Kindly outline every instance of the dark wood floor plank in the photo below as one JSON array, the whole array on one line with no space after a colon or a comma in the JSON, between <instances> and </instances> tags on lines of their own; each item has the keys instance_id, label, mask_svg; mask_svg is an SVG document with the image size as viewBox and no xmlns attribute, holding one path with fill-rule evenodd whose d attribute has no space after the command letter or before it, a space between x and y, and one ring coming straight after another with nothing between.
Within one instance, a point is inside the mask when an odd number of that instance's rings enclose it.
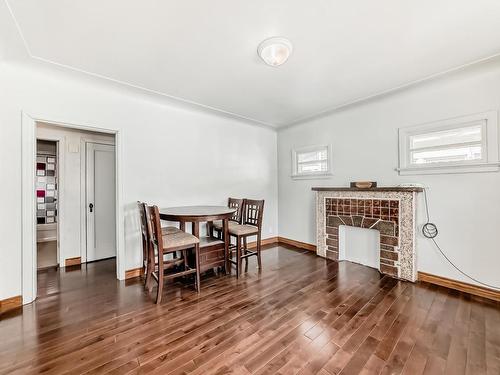
<instances>
[{"instance_id":1,"label":"dark wood floor plank","mask_svg":"<svg viewBox=\"0 0 500 375\"><path fill-rule=\"evenodd\" d=\"M380 342L375 338L371 336L368 336L359 349L350 359L340 373L342 375L352 375L359 374L372 354L376 349Z\"/></svg>"},{"instance_id":2,"label":"dark wood floor plank","mask_svg":"<svg viewBox=\"0 0 500 375\"><path fill-rule=\"evenodd\" d=\"M140 279L117 282L114 261L98 262L66 270L44 272L39 274L40 296L35 303L3 316L0 321L0 374L196 374L201 375L248 374L321 374L500 374L500 309L497 303L428 284L413 284L389 278L370 268L347 262L332 262L315 256L310 252L288 247L272 246L263 253L263 270L259 273L255 261L250 259L249 270L238 279L220 274L204 276L200 295L195 292L191 283L171 282L165 286L164 303L155 306L152 296L144 290Z\"/></svg>"},{"instance_id":3,"label":"dark wood floor plank","mask_svg":"<svg viewBox=\"0 0 500 375\"><path fill-rule=\"evenodd\" d=\"M353 353L345 351L341 349L336 352L328 362L324 365L324 369L333 375L341 374L341 372L346 366L353 357Z\"/></svg>"},{"instance_id":4,"label":"dark wood floor plank","mask_svg":"<svg viewBox=\"0 0 500 375\"><path fill-rule=\"evenodd\" d=\"M485 308L486 326L486 366L488 374L500 374L500 317L495 306L488 306Z\"/></svg>"},{"instance_id":5,"label":"dark wood floor plank","mask_svg":"<svg viewBox=\"0 0 500 375\"><path fill-rule=\"evenodd\" d=\"M395 286L376 307L371 314L362 323L359 327L348 339L342 346L343 350L354 353L377 325L382 317L386 314L391 307L398 299L408 285L403 286L396 284Z\"/></svg>"},{"instance_id":6,"label":"dark wood floor plank","mask_svg":"<svg viewBox=\"0 0 500 375\"><path fill-rule=\"evenodd\" d=\"M408 323L402 334L385 364L380 372L384 375L393 374L398 374L402 373L406 362L415 344L421 327L425 319L427 311L416 304L413 304L402 313L408 318ZM414 296L411 301L418 297Z\"/></svg>"},{"instance_id":7,"label":"dark wood floor plank","mask_svg":"<svg viewBox=\"0 0 500 375\"><path fill-rule=\"evenodd\" d=\"M383 308L384 304L382 303L397 284L396 280L387 277L387 282L379 289L372 299L368 301L350 321L341 328L333 338L333 341L338 345L343 347L344 345L350 338L365 322L370 320L370 318L377 319L377 313ZM391 301L390 296L389 298L389 304Z\"/></svg>"},{"instance_id":8,"label":"dark wood floor plank","mask_svg":"<svg viewBox=\"0 0 500 375\"><path fill-rule=\"evenodd\" d=\"M471 322L468 339L467 363L466 366L466 374L472 374L479 375L486 374L486 342L485 337L486 333L485 314L485 308L481 305L473 305L471 312Z\"/></svg>"},{"instance_id":9,"label":"dark wood floor plank","mask_svg":"<svg viewBox=\"0 0 500 375\"><path fill-rule=\"evenodd\" d=\"M381 373L382 372L385 365L385 361L384 361L375 355L373 353L369 358L360 372L360 375L377 375Z\"/></svg>"}]
</instances>

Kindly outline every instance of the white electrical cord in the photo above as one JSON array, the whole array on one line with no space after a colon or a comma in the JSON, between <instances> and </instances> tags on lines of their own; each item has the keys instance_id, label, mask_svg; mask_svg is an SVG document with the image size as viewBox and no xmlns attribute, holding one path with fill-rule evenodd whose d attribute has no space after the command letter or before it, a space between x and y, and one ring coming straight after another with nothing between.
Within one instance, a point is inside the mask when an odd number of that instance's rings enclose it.
<instances>
[{"instance_id":1,"label":"white electrical cord","mask_svg":"<svg viewBox=\"0 0 500 375\"><path fill-rule=\"evenodd\" d=\"M472 280L482 285L492 289L500 290L500 287L496 286L486 283L482 282L466 273L453 263L443 251L436 241L435 238L438 234L437 226L433 223L430 222L430 218L429 211L426 188L423 189L424 195L425 205L427 221L422 228L422 233L425 237L430 239L434 244L444 258L459 272L463 275Z\"/></svg>"}]
</instances>

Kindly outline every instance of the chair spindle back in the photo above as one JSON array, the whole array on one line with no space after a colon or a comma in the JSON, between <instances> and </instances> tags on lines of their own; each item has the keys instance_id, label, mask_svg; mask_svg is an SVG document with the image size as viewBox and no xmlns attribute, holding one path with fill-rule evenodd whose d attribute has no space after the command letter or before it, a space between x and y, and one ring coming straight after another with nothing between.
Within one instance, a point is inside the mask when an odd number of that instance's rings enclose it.
<instances>
[{"instance_id":1,"label":"chair spindle back","mask_svg":"<svg viewBox=\"0 0 500 375\"><path fill-rule=\"evenodd\" d=\"M248 225L252 225L257 227L261 229L263 214L264 200L258 200L244 199L243 220L243 224Z\"/></svg>"},{"instance_id":2,"label":"chair spindle back","mask_svg":"<svg viewBox=\"0 0 500 375\"><path fill-rule=\"evenodd\" d=\"M237 222L239 225L242 221L242 215L244 203L244 199L230 198L228 198L228 207L231 208L235 208L236 210L233 214L229 220L232 221Z\"/></svg>"},{"instance_id":3,"label":"chair spindle back","mask_svg":"<svg viewBox=\"0 0 500 375\"><path fill-rule=\"evenodd\" d=\"M147 212L148 210L148 226L150 229L152 234L151 237L153 243L158 249L160 254L163 249L163 243L161 223L160 219L159 210L157 206L149 206Z\"/></svg>"},{"instance_id":4,"label":"chair spindle back","mask_svg":"<svg viewBox=\"0 0 500 375\"><path fill-rule=\"evenodd\" d=\"M147 227L145 209L145 203L138 201L137 202L137 203L140 215L141 233L143 237L143 240L146 241L147 239Z\"/></svg>"}]
</instances>

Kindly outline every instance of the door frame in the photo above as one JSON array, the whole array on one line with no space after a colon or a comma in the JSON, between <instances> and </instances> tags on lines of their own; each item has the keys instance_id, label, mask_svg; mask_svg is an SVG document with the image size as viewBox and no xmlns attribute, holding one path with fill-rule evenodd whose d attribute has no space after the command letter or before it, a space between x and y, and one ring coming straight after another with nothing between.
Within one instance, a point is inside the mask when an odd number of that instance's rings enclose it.
<instances>
[{"instance_id":1,"label":"door frame","mask_svg":"<svg viewBox=\"0 0 500 375\"><path fill-rule=\"evenodd\" d=\"M82 263L87 261L87 219L86 194L87 190L86 181L87 159L86 161L87 144L90 143L109 145L115 146L115 159L116 161L117 156L116 137L114 142L102 140L98 140L82 137L80 144L80 150L85 150L85 155L80 158L80 165L81 169L80 178L80 195L81 207L85 207L85 209L81 211L81 224L80 237L81 241L80 245L81 251L81 259ZM115 169L117 165L115 161L115 163ZM116 217L116 221L118 221L118 217Z\"/></svg>"},{"instance_id":2,"label":"door frame","mask_svg":"<svg viewBox=\"0 0 500 375\"><path fill-rule=\"evenodd\" d=\"M36 226L36 181L35 177L36 159L36 122L43 122L66 128L113 134L115 138L115 152L116 210L116 242L117 246L116 263L117 280L125 280L125 264L124 231L124 218L122 186L122 131L117 129L100 127L92 125L78 125L70 121L55 120L51 115L32 115L22 110L21 142L22 164L21 176L22 180L21 199L21 215L22 227L21 236L22 258L22 292L23 304L32 303L37 297L37 261ZM58 192L63 194L63 190Z\"/></svg>"}]
</instances>

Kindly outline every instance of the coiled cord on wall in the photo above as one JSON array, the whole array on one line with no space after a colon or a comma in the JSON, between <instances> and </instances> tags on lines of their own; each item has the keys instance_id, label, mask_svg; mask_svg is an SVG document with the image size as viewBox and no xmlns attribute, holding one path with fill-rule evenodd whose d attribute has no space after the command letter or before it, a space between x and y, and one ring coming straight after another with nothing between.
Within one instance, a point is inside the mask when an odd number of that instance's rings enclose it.
<instances>
[{"instance_id":1,"label":"coiled cord on wall","mask_svg":"<svg viewBox=\"0 0 500 375\"><path fill-rule=\"evenodd\" d=\"M433 242L435 246L444 258L459 272L463 275L471 280L475 281L477 283L492 289L500 290L500 287L485 283L471 276L462 270L450 260L450 258L446 255L438 244L435 239L439 233L436 224L430 222L429 208L428 204L427 193L426 188L423 189L426 213L426 222L422 228L422 234Z\"/></svg>"}]
</instances>

